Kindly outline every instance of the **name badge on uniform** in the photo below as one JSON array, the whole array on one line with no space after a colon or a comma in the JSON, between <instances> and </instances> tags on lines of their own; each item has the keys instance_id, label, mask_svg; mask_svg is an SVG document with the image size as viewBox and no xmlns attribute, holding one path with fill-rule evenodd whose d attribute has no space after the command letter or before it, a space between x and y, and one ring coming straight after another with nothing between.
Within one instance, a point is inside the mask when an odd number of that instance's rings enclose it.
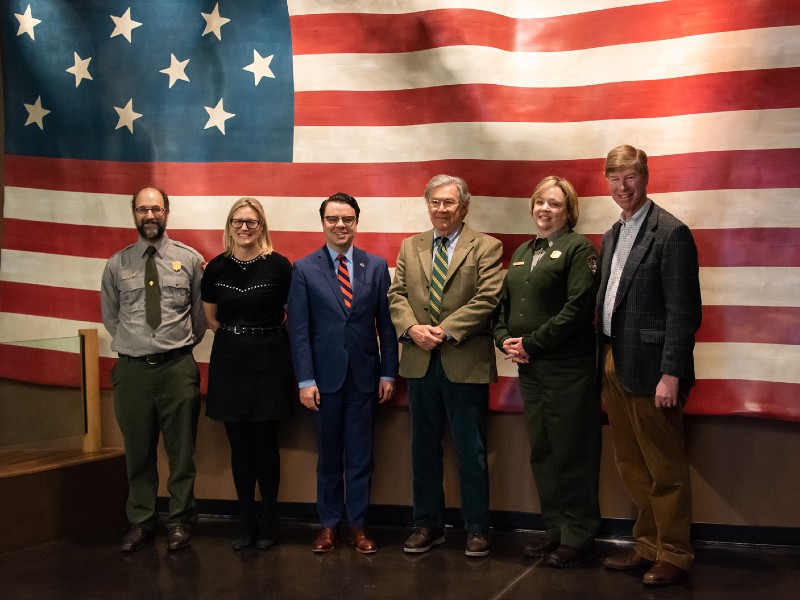
<instances>
[{"instance_id":1,"label":"name badge on uniform","mask_svg":"<svg viewBox=\"0 0 800 600\"><path fill-rule=\"evenodd\" d=\"M523 261L518 261L520 262L516 262L512 263L512 266L522 266L526 263Z\"/></svg>"}]
</instances>

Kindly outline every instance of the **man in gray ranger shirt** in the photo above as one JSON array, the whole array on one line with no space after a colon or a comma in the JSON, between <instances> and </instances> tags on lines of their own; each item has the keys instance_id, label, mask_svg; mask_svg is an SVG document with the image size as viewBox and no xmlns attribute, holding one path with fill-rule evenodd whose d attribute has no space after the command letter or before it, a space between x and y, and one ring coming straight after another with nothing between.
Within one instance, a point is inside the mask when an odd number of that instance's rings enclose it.
<instances>
[{"instance_id":1,"label":"man in gray ranger shirt","mask_svg":"<svg viewBox=\"0 0 800 600\"><path fill-rule=\"evenodd\" d=\"M148 186L134 195L131 204L139 240L116 253L108 260L102 276L101 297L103 323L112 336L111 348L120 355L111 375L114 390L116 415L124 440L129 488L126 512L131 528L121 544L122 552L135 552L153 538L157 519L156 498L158 489L157 444L162 433L169 464L169 510L165 522L168 532L168 551L181 550L189 545L191 537L190 526L196 519L194 446L200 405L198 367L192 355L192 348L201 341L206 329L200 296L202 256L192 248L170 239L165 232L169 211L169 199L163 191Z\"/></svg>"}]
</instances>

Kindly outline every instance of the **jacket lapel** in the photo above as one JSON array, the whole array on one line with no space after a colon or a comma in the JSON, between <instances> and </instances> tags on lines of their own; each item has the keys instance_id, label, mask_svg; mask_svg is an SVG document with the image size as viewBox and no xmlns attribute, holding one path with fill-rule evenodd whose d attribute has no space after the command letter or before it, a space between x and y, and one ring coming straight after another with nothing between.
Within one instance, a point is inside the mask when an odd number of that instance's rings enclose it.
<instances>
[{"instance_id":1,"label":"jacket lapel","mask_svg":"<svg viewBox=\"0 0 800 600\"><path fill-rule=\"evenodd\" d=\"M445 290L449 285L452 274L457 271L473 248L475 241L475 236L471 229L464 223L451 259L448 265L447 278L445 284Z\"/></svg>"},{"instance_id":2,"label":"jacket lapel","mask_svg":"<svg viewBox=\"0 0 800 600\"><path fill-rule=\"evenodd\" d=\"M354 291L351 313L355 308L359 300L364 284L364 279L368 264L368 256L366 252L360 249L353 247L353 263L350 268L350 278L356 283Z\"/></svg>"},{"instance_id":3,"label":"jacket lapel","mask_svg":"<svg viewBox=\"0 0 800 600\"><path fill-rule=\"evenodd\" d=\"M343 311L347 312L344 302L343 296L336 276L334 272L334 266L326 246L325 246L318 252L317 259L317 265L321 272L323 278L329 285L335 299L338 303Z\"/></svg>"},{"instance_id":4,"label":"jacket lapel","mask_svg":"<svg viewBox=\"0 0 800 600\"><path fill-rule=\"evenodd\" d=\"M430 281L431 275L433 256L432 243L433 245L433 229L418 236L416 244L416 251L420 262L420 266L424 274L426 281Z\"/></svg>"}]
</instances>

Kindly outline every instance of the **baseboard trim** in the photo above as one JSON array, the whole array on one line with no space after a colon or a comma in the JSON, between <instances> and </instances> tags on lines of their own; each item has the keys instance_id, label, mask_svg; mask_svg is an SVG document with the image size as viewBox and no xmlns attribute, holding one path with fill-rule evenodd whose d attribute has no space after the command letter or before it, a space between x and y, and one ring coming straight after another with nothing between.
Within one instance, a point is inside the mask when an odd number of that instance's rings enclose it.
<instances>
[{"instance_id":1,"label":"baseboard trim","mask_svg":"<svg viewBox=\"0 0 800 600\"><path fill-rule=\"evenodd\" d=\"M800 528L765 526L749 526L707 523L694 523L692 527L692 541L698 543L760 545L781 546L800 546ZM542 531L543 522L540 514L509 511L491 511L491 528L500 531ZM412 509L406 505L370 505L368 520L372 525L411 527L413 522ZM284 502L279 504L280 518L311 523L318 522L315 503ZM598 533L598 538L631 540L633 520L603 518ZM198 504L199 513L214 517L234 517L238 512L237 501L231 500L199 499ZM463 525L460 509L446 509L446 522L457 529L462 529ZM163 512L167 509L167 498L159 498L159 510Z\"/></svg>"}]
</instances>

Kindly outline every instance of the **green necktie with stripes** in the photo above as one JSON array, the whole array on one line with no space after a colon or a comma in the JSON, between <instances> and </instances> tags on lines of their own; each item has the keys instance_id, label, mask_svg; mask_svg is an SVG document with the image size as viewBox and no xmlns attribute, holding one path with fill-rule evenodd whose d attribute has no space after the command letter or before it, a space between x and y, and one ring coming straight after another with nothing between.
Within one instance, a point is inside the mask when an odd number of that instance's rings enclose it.
<instances>
[{"instance_id":1,"label":"green necktie with stripes","mask_svg":"<svg viewBox=\"0 0 800 600\"><path fill-rule=\"evenodd\" d=\"M432 324L435 325L439 324L441 315L441 306L443 290L447 275L448 264L447 243L449 238L441 237L439 245L434 256L431 282L430 289L429 310Z\"/></svg>"}]
</instances>

